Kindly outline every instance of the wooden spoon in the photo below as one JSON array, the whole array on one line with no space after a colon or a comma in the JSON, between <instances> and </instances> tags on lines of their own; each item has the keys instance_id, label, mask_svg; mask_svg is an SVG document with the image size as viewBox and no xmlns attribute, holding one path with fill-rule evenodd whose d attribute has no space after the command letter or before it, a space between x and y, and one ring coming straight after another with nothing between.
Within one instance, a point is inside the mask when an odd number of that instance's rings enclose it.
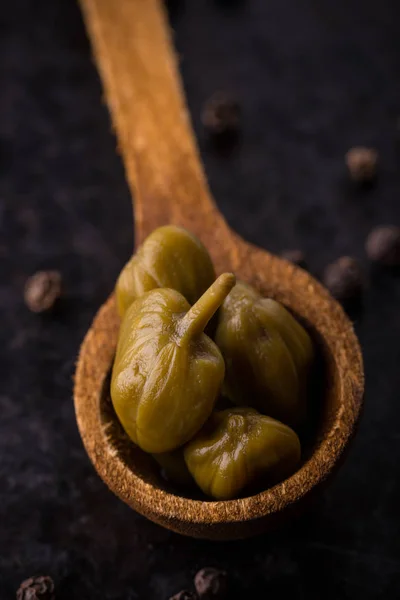
<instances>
[{"instance_id":1,"label":"wooden spoon","mask_svg":"<svg viewBox=\"0 0 400 600\"><path fill-rule=\"evenodd\" d=\"M341 308L321 285L307 273L291 264L247 243L229 228L213 202L204 174L185 102L162 0L81 0L82 6L118 139L134 201L136 246L154 229L166 222L184 226L199 237L209 250L218 272L232 271L240 278L255 285L262 293L283 303L302 319L320 342L326 370L324 387L319 400L323 408L313 448L299 470L287 480L271 489L250 497L226 502L212 502L191 499L171 493L159 476L152 460L130 442L117 421L109 400L109 375L115 351L119 324L113 294L100 309L82 344L77 366L74 393L77 422L87 452L99 474L114 493L136 510L159 524L184 534L213 539L228 539L248 536L273 527L301 508L335 470L355 430L362 404L364 382L362 358L358 342L351 324Z\"/></svg>"}]
</instances>

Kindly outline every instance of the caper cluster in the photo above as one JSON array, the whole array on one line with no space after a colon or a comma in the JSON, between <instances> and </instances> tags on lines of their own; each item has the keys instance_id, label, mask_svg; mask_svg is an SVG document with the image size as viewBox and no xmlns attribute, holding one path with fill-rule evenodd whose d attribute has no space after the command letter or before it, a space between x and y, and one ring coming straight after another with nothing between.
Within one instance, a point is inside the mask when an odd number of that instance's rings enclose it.
<instances>
[{"instance_id":1,"label":"caper cluster","mask_svg":"<svg viewBox=\"0 0 400 600\"><path fill-rule=\"evenodd\" d=\"M173 482L187 486L196 484L206 495L219 500L228 500L261 487L273 485L291 475L298 465L301 457L300 441L295 431L304 419L307 409L307 385L314 352L312 342L307 332L283 306L272 299L264 298L254 289L228 272L217 278L208 252L196 237L180 227L163 226L149 236L123 269L116 285L116 302L122 319L111 381L111 399L116 413L129 438L143 450L152 454L165 473ZM205 332L206 326L217 312L217 323L212 340ZM217 401L221 393L232 403L229 408L218 410Z\"/></svg>"}]
</instances>

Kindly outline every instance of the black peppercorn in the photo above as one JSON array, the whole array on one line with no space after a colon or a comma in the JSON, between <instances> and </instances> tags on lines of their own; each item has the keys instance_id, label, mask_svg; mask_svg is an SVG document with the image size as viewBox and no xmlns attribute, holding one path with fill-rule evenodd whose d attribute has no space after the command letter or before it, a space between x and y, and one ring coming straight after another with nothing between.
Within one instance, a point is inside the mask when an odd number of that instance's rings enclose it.
<instances>
[{"instance_id":1,"label":"black peppercorn","mask_svg":"<svg viewBox=\"0 0 400 600\"><path fill-rule=\"evenodd\" d=\"M366 243L366 252L369 259L373 261L389 267L396 267L400 266L400 227L394 226L380 226L372 230L368 236Z\"/></svg>"},{"instance_id":2,"label":"black peppercorn","mask_svg":"<svg viewBox=\"0 0 400 600\"><path fill-rule=\"evenodd\" d=\"M378 153L373 148L359 147L354 147L349 150L346 155L346 162L350 177L355 182L361 184L369 183L373 181L377 173L378 157Z\"/></svg>"},{"instance_id":3,"label":"black peppercorn","mask_svg":"<svg viewBox=\"0 0 400 600\"><path fill-rule=\"evenodd\" d=\"M194 582L196 590L201 600L221 600L226 597L227 591L227 576L226 572L210 567L202 569L195 575Z\"/></svg>"},{"instance_id":4,"label":"black peppercorn","mask_svg":"<svg viewBox=\"0 0 400 600\"><path fill-rule=\"evenodd\" d=\"M26 283L24 294L25 303L32 312L40 313L51 309L59 298L61 294L61 285L62 281L60 273L57 271L39 271L29 278Z\"/></svg>"},{"instance_id":5,"label":"black peppercorn","mask_svg":"<svg viewBox=\"0 0 400 600\"><path fill-rule=\"evenodd\" d=\"M287 250L283 252L282 251L281 257L294 264L304 269L307 269L307 265L304 253L299 249L294 249L296 250Z\"/></svg>"},{"instance_id":6,"label":"black peppercorn","mask_svg":"<svg viewBox=\"0 0 400 600\"><path fill-rule=\"evenodd\" d=\"M170 600L198 600L198 597L196 593L187 590L183 590L178 593L170 598Z\"/></svg>"},{"instance_id":7,"label":"black peppercorn","mask_svg":"<svg viewBox=\"0 0 400 600\"><path fill-rule=\"evenodd\" d=\"M50 576L37 576L28 579L21 583L16 596L17 600L54 600L54 583Z\"/></svg>"},{"instance_id":8,"label":"black peppercorn","mask_svg":"<svg viewBox=\"0 0 400 600\"><path fill-rule=\"evenodd\" d=\"M217 92L207 101L203 109L202 116L202 121L205 128L211 136L218 137L235 134L239 128L240 116L241 113L239 104L233 97L223 92Z\"/></svg>"},{"instance_id":9,"label":"black peppercorn","mask_svg":"<svg viewBox=\"0 0 400 600\"><path fill-rule=\"evenodd\" d=\"M360 264L355 258L345 256L340 258L326 267L323 278L324 284L335 298L341 302L345 302L355 300L359 298L364 288L364 279L362 270Z\"/></svg>"}]
</instances>

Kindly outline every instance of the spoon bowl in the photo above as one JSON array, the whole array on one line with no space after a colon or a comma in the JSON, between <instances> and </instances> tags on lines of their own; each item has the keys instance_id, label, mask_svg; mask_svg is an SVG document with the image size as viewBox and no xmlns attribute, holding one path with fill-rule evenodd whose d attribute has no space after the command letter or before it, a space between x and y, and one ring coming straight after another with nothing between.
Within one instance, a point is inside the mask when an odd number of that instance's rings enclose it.
<instances>
[{"instance_id":1,"label":"spoon bowl","mask_svg":"<svg viewBox=\"0 0 400 600\"><path fill-rule=\"evenodd\" d=\"M255 264L249 259L237 273L240 278L256 284L263 293L283 303L303 321L318 342L324 365L324 392L317 400L321 405L317 428L313 436L313 445L308 457L297 472L292 477L270 489L250 497L220 502L194 500L169 491L161 477L152 459L133 444L125 434L113 410L109 396L109 377L115 353L119 324L114 294L100 309L82 345L79 357L75 385L75 403L78 426L86 449L97 471L113 492L135 510L163 526L189 536L223 540L247 537L276 527L303 509L308 502L335 472L355 431L362 403L363 391L363 374L361 353L352 326L341 308L309 274L280 259L248 247L248 257L259 256ZM259 278L259 268L268 278ZM243 253L247 244L243 243ZM257 272L252 271L257 264Z\"/></svg>"},{"instance_id":2,"label":"spoon bowl","mask_svg":"<svg viewBox=\"0 0 400 600\"><path fill-rule=\"evenodd\" d=\"M85 448L98 473L113 492L135 510L163 526L186 535L211 539L227 539L242 538L274 528L301 510L330 478L340 464L356 428L362 406L364 381L361 351L352 326L343 310L324 288L305 271L246 242L230 229L214 204L204 175L186 108L164 10L160 0L122 0L112 3L107 0L81 0L125 164L128 180L133 192L136 223L135 238L137 246L156 227L169 223L185 227L200 238L211 254L217 274L231 270L240 279L252 284L263 294L281 302L301 320L316 339L325 365L323 389L319 398L320 416L311 447L298 471L288 479L270 489L246 498L216 502L188 498L170 491L159 475L152 459L129 441L116 417L109 399L109 377L116 349L119 325L114 295L101 307L81 346L76 372L74 394L77 422Z\"/></svg>"}]
</instances>

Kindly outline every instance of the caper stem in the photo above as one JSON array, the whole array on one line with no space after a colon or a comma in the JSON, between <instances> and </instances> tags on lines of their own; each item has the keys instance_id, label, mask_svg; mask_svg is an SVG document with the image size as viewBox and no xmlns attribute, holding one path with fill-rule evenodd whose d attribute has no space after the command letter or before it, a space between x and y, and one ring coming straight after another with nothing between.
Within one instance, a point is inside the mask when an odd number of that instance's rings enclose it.
<instances>
[{"instance_id":1,"label":"caper stem","mask_svg":"<svg viewBox=\"0 0 400 600\"><path fill-rule=\"evenodd\" d=\"M181 342L187 341L195 337L203 332L207 324L217 310L221 305L236 283L235 275L231 273L223 273L216 280L190 309L182 319L179 328L179 336Z\"/></svg>"}]
</instances>

